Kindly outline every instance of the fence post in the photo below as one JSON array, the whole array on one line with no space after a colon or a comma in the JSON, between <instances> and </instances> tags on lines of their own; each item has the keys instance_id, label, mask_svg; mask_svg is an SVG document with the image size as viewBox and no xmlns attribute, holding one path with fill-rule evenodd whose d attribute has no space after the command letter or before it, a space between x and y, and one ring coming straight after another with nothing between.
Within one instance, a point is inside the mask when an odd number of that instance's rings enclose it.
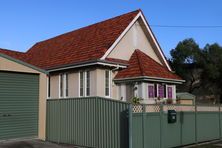
<instances>
[{"instance_id":1,"label":"fence post","mask_svg":"<svg viewBox=\"0 0 222 148\"><path fill-rule=\"evenodd\" d=\"M145 106L146 105L142 104L142 129L143 143L143 148L147 148L145 146L145 134L144 130L145 126Z\"/></svg>"},{"instance_id":2,"label":"fence post","mask_svg":"<svg viewBox=\"0 0 222 148\"><path fill-rule=\"evenodd\" d=\"M59 118L58 127L58 144L60 144L61 136L61 103L59 102L61 102L59 98L58 101L58 120Z\"/></svg>"},{"instance_id":3,"label":"fence post","mask_svg":"<svg viewBox=\"0 0 222 148\"><path fill-rule=\"evenodd\" d=\"M164 147L163 138L163 130L162 126L164 125L162 125L163 123L162 119L163 121L163 106L164 105L160 104L160 113L159 111L160 115L160 148L163 148Z\"/></svg>"},{"instance_id":4,"label":"fence post","mask_svg":"<svg viewBox=\"0 0 222 148\"><path fill-rule=\"evenodd\" d=\"M128 122L129 126L129 148L133 148L132 142L133 138L132 131L132 104L130 104L129 107L129 122L128 120L129 124Z\"/></svg>"},{"instance_id":5,"label":"fence post","mask_svg":"<svg viewBox=\"0 0 222 148\"><path fill-rule=\"evenodd\" d=\"M195 143L198 144L197 133L197 106L195 102Z\"/></svg>"}]
</instances>

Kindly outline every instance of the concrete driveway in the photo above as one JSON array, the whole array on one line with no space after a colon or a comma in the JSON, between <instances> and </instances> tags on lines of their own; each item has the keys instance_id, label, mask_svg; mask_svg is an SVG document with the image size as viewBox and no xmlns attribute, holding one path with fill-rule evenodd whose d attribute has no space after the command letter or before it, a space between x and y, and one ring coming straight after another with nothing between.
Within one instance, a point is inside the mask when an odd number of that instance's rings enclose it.
<instances>
[{"instance_id":1,"label":"concrete driveway","mask_svg":"<svg viewBox=\"0 0 222 148\"><path fill-rule=\"evenodd\" d=\"M0 148L77 148L77 147L72 145L58 144L47 142L39 140L26 140L22 141L8 141L0 142Z\"/></svg>"}]
</instances>

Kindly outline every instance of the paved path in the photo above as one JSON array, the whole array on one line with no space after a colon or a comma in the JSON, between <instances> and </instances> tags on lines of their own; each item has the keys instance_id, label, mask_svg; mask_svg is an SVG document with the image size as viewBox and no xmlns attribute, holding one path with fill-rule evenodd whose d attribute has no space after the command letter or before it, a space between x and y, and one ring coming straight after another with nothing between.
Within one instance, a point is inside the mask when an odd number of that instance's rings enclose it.
<instances>
[{"instance_id":1,"label":"paved path","mask_svg":"<svg viewBox=\"0 0 222 148\"><path fill-rule=\"evenodd\" d=\"M60 145L53 143L43 141L39 140L27 140L23 141L10 141L0 142L0 148L78 148L72 145Z\"/></svg>"},{"instance_id":2,"label":"paved path","mask_svg":"<svg viewBox=\"0 0 222 148\"><path fill-rule=\"evenodd\" d=\"M210 142L205 143L201 143L197 146L188 146L184 148L222 148L222 141L217 141L219 142L214 142L210 143Z\"/></svg>"}]
</instances>

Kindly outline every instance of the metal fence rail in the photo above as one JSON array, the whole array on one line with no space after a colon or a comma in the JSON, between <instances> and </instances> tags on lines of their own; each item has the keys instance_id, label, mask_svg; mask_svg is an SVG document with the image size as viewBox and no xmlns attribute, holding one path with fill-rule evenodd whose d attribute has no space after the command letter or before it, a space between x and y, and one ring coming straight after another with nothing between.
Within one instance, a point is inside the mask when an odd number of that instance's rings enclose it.
<instances>
[{"instance_id":1,"label":"metal fence rail","mask_svg":"<svg viewBox=\"0 0 222 148\"><path fill-rule=\"evenodd\" d=\"M137 105L132 107L132 136L133 134L132 141L132 148L163 148L174 147L212 140L221 139L221 126L222 128L221 119L221 106L203 106L197 105L199 106L183 105ZM168 117L167 110L177 110L177 122L173 124L168 124Z\"/></svg>"},{"instance_id":2,"label":"metal fence rail","mask_svg":"<svg viewBox=\"0 0 222 148\"><path fill-rule=\"evenodd\" d=\"M47 100L47 124L46 137L48 141L60 143L65 143L89 147L102 148L162 148L174 147L206 141L220 139L222 131L221 130L222 125L221 118L221 106L207 106L175 105L138 105L134 106L128 103L111 99L96 97L88 97L86 98L51 99ZM177 110L177 122L172 124L168 124L168 110Z\"/></svg>"},{"instance_id":3,"label":"metal fence rail","mask_svg":"<svg viewBox=\"0 0 222 148\"><path fill-rule=\"evenodd\" d=\"M59 99L47 100L47 132L46 137L48 141L73 144L83 146L101 148L128 148L129 140L128 116L129 104L127 103L113 100L96 97L89 97L87 98L81 98Z\"/></svg>"}]
</instances>

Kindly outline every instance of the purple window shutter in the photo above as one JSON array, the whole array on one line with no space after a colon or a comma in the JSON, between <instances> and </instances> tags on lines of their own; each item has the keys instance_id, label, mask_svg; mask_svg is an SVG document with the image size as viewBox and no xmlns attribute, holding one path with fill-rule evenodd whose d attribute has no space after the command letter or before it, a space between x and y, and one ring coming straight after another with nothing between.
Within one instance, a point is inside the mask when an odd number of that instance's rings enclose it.
<instances>
[{"instance_id":1,"label":"purple window shutter","mask_svg":"<svg viewBox=\"0 0 222 148\"><path fill-rule=\"evenodd\" d=\"M163 98L164 98L164 85L158 85L158 97Z\"/></svg>"},{"instance_id":2,"label":"purple window shutter","mask_svg":"<svg viewBox=\"0 0 222 148\"><path fill-rule=\"evenodd\" d=\"M172 87L167 87L168 97L170 99L172 99L172 92L173 94L172 90L173 91Z\"/></svg>"},{"instance_id":3,"label":"purple window shutter","mask_svg":"<svg viewBox=\"0 0 222 148\"><path fill-rule=\"evenodd\" d=\"M155 94L154 90L154 86L148 86L148 97L150 98L154 98L155 95L154 92Z\"/></svg>"}]
</instances>

